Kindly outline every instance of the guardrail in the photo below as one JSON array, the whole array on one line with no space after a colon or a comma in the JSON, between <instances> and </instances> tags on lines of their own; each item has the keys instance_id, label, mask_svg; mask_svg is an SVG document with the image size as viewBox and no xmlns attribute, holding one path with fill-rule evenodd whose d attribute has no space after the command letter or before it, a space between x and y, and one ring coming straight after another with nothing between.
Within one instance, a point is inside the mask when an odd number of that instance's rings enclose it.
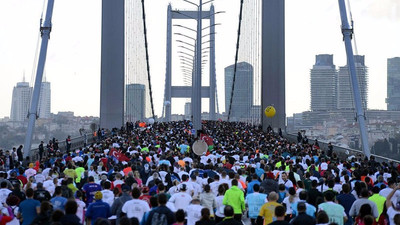
<instances>
[{"instance_id":1,"label":"guardrail","mask_svg":"<svg viewBox=\"0 0 400 225\"><path fill-rule=\"evenodd\" d=\"M362 156L364 156L363 151L349 148L345 148L333 145L333 151L337 153L339 156L346 157L346 158L352 155L357 155L362 154ZM382 162L385 161L387 162L392 161L398 163L400 163L400 161L390 158L385 157L380 155L372 154L371 155L375 157L376 161ZM297 143L297 134L285 134L284 136L289 140ZM328 150L328 143L319 141L318 142L321 149ZM309 143L314 144L315 140L309 140Z\"/></svg>"},{"instance_id":2,"label":"guardrail","mask_svg":"<svg viewBox=\"0 0 400 225\"><path fill-rule=\"evenodd\" d=\"M81 147L84 147L85 140L85 136L84 135L72 138L71 139L71 148L72 150L77 149ZM29 153L30 159L31 161L35 161L39 159L39 151L38 147L36 148L32 148L30 154ZM94 137L93 134L86 134L86 143L89 145L94 143L97 141L97 137ZM65 140L61 140L59 143L59 149L63 152L67 151L66 150L66 145Z\"/></svg>"}]
</instances>

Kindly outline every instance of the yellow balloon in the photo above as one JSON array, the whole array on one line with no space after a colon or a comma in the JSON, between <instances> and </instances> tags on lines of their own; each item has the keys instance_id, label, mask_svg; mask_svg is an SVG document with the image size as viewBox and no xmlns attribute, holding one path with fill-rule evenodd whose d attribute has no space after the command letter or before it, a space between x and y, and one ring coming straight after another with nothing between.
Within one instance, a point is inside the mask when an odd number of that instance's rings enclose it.
<instances>
[{"instance_id":1,"label":"yellow balloon","mask_svg":"<svg viewBox=\"0 0 400 225\"><path fill-rule=\"evenodd\" d=\"M276 112L275 108L273 106L270 106L266 107L264 111L265 115L269 118L271 118L275 116Z\"/></svg>"}]
</instances>

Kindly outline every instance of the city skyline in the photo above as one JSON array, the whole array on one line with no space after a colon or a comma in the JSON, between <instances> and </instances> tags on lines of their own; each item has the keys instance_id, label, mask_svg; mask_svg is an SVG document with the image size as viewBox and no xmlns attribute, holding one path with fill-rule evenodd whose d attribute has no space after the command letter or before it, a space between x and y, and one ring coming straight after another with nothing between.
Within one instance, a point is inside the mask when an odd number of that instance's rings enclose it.
<instances>
[{"instance_id":1,"label":"city skyline","mask_svg":"<svg viewBox=\"0 0 400 225\"><path fill-rule=\"evenodd\" d=\"M74 111L78 115L99 116L100 46L101 3L93 0L84 2L73 0L66 2L55 2L52 35L49 44L49 51L46 69L53 86L52 111ZM310 109L309 82L309 68L313 63L315 55L323 53L331 53L335 55L335 65L345 65L346 61L340 26L340 22L337 2L323 2L315 0L304 2L286 0L286 39L287 115ZM400 51L400 46L397 41L400 37L400 32L392 27L400 27L400 3L394 0L382 2L375 0L354 0L352 4L353 19L355 20L358 54L366 56L371 86L368 91L370 109L386 109L386 92L380 91L387 86L387 59L398 56ZM0 118L9 115L11 107L12 88L21 77L24 70L29 72L32 68L39 28L39 20L42 7L42 1L21 0L0 2L0 27L12 34L0 36L0 46L3 52L0 58L0 94L4 97L0 100L3 106L0 112ZM234 51L236 35L239 1L235 4L226 0L215 0L216 10L223 10L228 12L217 16L217 21L223 24L217 27L217 74L220 108L225 108L223 88L223 68L234 63ZM163 83L157 81L163 79L165 54L165 15L168 1L147 0L147 11L150 54L152 73L161 75L152 79L155 90L163 90ZM162 93L154 93L156 100L156 114L161 114ZM304 34L304 25L318 27L319 32L312 35ZM173 7L191 8L188 4L178 0L172 1ZM381 35L376 32L377 29L385 31L385 42L380 41ZM83 18L86 26L77 26ZM68 15L74 10L75 17ZM177 108L174 113L185 110ZM11 25L8 21L14 21Z\"/></svg>"}]
</instances>

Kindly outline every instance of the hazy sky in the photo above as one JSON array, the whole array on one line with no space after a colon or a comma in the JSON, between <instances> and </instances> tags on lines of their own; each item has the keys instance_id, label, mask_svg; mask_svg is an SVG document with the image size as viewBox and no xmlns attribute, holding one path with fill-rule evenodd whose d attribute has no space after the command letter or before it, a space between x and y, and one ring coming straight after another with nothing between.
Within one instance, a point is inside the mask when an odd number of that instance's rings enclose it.
<instances>
[{"instance_id":1,"label":"hazy sky","mask_svg":"<svg viewBox=\"0 0 400 225\"><path fill-rule=\"evenodd\" d=\"M46 71L47 80L51 82L52 96L52 112L65 111L74 111L76 115L99 115L100 71L100 62L101 0L55 0L53 20L53 28L49 44ZM287 115L310 109L310 77L309 72L315 62L315 54L334 54L334 62L338 67L346 64L345 51L340 28L340 20L337 0L286 0L286 93ZM386 109L386 58L400 56L400 0L350 0L355 26L359 54L366 55L366 64L369 68L369 109ZM44 0L0 0L0 96L0 117L10 116L12 89L22 79L24 71L28 82L32 79L31 77L39 28L39 20ZM150 55L154 89L163 91L165 68L165 41L166 9L169 1L176 7L191 8L181 0L146 0ZM215 21L224 25L217 27L216 45L217 69L217 80L221 80L224 67L233 64L234 60L239 0L215 0L216 11L226 10L226 14L218 14ZM158 91L155 96L157 114L161 114L162 91ZM223 109L223 89L219 89L220 109ZM220 82L219 87L224 87Z\"/></svg>"}]
</instances>

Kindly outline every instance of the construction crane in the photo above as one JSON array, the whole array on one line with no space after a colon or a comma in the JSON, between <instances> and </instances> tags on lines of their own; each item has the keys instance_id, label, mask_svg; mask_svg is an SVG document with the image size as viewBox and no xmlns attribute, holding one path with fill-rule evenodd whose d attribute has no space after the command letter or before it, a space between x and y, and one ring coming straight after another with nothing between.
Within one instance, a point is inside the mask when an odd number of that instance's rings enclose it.
<instances>
[{"instance_id":1,"label":"construction crane","mask_svg":"<svg viewBox=\"0 0 400 225\"><path fill-rule=\"evenodd\" d=\"M24 159L29 155L31 148L32 137L34 132L35 122L38 117L38 107L41 88L43 75L46 59L48 44L50 38L52 13L53 13L54 0L48 0L47 5L45 18L44 22L40 24L41 40L41 45L38 63L33 91L31 100L30 109L28 113L28 119L29 119L27 131L24 144Z\"/></svg>"},{"instance_id":2,"label":"construction crane","mask_svg":"<svg viewBox=\"0 0 400 225\"><path fill-rule=\"evenodd\" d=\"M365 120L365 116L363 112L361 101L361 96L358 82L356 74L356 69L354 59L354 55L351 41L353 36L353 27L349 24L347 16L347 12L345 2L344 0L339 0L339 6L342 25L341 29L343 35L343 39L345 43L345 47L347 56L347 61L350 74L350 78L352 87L353 94L356 111L356 119L359 125L360 133L362 144L362 149L366 157L370 158L370 151L368 143L368 136L366 128Z\"/></svg>"}]
</instances>

